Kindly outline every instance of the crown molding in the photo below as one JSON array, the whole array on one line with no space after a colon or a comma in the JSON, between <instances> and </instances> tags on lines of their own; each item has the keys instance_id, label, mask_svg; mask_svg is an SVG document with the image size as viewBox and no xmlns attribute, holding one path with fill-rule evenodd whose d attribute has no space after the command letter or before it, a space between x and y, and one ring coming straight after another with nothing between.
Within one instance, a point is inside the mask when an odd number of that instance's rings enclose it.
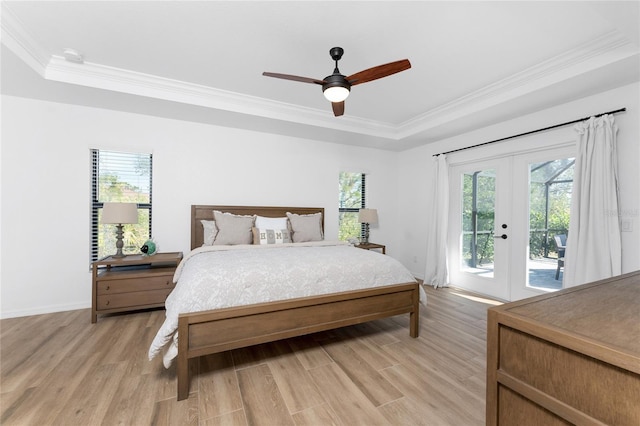
<instances>
[{"instance_id":1,"label":"crown molding","mask_svg":"<svg viewBox=\"0 0 640 426\"><path fill-rule=\"evenodd\" d=\"M50 58L46 51L42 48L32 35L26 30L24 26L7 4L6 2L2 2L0 6L0 15L1 39L4 44L37 73L44 77Z\"/></svg>"},{"instance_id":2,"label":"crown molding","mask_svg":"<svg viewBox=\"0 0 640 426\"><path fill-rule=\"evenodd\" d=\"M417 116L399 125L397 138L401 139L461 118L519 97L590 71L639 54L639 49L619 32L614 30L571 50L565 52L522 71Z\"/></svg>"},{"instance_id":3,"label":"crown molding","mask_svg":"<svg viewBox=\"0 0 640 426\"><path fill-rule=\"evenodd\" d=\"M325 111L257 97L167 78L89 62L78 64L66 61L63 57L54 55L49 62L44 77L49 80L74 84L177 102L280 120L289 121L307 125L324 127L344 131L360 133L389 138L394 137L395 129L390 125L360 118L346 117L336 120Z\"/></svg>"}]
</instances>

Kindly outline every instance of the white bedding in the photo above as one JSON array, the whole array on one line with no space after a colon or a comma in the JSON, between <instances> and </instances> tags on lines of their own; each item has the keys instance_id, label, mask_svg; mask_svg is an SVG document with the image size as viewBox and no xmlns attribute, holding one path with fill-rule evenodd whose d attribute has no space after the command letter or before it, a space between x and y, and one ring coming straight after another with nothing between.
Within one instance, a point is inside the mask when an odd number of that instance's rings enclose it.
<instances>
[{"instance_id":1,"label":"white bedding","mask_svg":"<svg viewBox=\"0 0 640 426\"><path fill-rule=\"evenodd\" d=\"M175 288L166 300L166 319L154 339L149 350L149 360L164 350L163 363L168 368L177 354L177 335L178 317L180 313L193 312L346 291L416 281L411 273L395 259L372 251L355 248L347 243L322 241L318 242L264 245L208 246L195 249L182 260L174 276ZM426 294L421 290L421 301L426 304Z\"/></svg>"}]
</instances>

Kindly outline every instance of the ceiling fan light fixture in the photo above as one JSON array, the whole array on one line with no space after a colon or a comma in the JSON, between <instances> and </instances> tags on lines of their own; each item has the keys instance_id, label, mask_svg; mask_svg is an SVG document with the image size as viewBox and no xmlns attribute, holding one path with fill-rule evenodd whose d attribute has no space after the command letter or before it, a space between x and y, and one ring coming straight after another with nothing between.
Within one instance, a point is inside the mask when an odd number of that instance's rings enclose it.
<instances>
[{"instance_id":1,"label":"ceiling fan light fixture","mask_svg":"<svg viewBox=\"0 0 640 426\"><path fill-rule=\"evenodd\" d=\"M344 86L332 86L323 89L323 93L326 99L332 102L342 102L349 96L350 92L349 88Z\"/></svg>"},{"instance_id":2,"label":"ceiling fan light fixture","mask_svg":"<svg viewBox=\"0 0 640 426\"><path fill-rule=\"evenodd\" d=\"M331 102L343 102L349 95L351 85L342 74L341 75L336 68L333 75L328 76L324 79L324 83L322 87L325 98Z\"/></svg>"}]
</instances>

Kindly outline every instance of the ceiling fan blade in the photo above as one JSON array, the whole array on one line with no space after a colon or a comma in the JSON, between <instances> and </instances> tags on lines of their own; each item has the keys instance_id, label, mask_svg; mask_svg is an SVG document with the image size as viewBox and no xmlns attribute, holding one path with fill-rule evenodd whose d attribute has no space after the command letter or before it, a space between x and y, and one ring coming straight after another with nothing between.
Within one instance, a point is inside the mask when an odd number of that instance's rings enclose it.
<instances>
[{"instance_id":1,"label":"ceiling fan blade","mask_svg":"<svg viewBox=\"0 0 640 426\"><path fill-rule=\"evenodd\" d=\"M340 102L332 102L332 106L334 114L334 116L342 116L344 113L345 105L344 101Z\"/></svg>"},{"instance_id":2,"label":"ceiling fan blade","mask_svg":"<svg viewBox=\"0 0 640 426\"><path fill-rule=\"evenodd\" d=\"M406 70L412 67L408 59L401 60L381 65L364 70L347 77L346 79L350 82L352 86L378 79Z\"/></svg>"},{"instance_id":3,"label":"ceiling fan blade","mask_svg":"<svg viewBox=\"0 0 640 426\"><path fill-rule=\"evenodd\" d=\"M263 72L263 76L278 78L282 79L295 81L309 83L313 83L321 85L325 83L324 81L311 78L304 77L292 75L276 73L267 72Z\"/></svg>"}]
</instances>

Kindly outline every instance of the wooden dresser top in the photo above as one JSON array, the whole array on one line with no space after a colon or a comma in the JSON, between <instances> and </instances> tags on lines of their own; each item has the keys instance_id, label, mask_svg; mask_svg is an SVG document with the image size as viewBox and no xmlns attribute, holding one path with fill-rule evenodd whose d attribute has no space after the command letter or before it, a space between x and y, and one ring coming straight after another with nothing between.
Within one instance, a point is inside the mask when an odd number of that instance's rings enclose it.
<instances>
[{"instance_id":1,"label":"wooden dresser top","mask_svg":"<svg viewBox=\"0 0 640 426\"><path fill-rule=\"evenodd\" d=\"M557 292L507 304L494 308L505 313L551 327L557 330L580 336L640 356L640 271L571 288Z\"/></svg>"}]
</instances>

